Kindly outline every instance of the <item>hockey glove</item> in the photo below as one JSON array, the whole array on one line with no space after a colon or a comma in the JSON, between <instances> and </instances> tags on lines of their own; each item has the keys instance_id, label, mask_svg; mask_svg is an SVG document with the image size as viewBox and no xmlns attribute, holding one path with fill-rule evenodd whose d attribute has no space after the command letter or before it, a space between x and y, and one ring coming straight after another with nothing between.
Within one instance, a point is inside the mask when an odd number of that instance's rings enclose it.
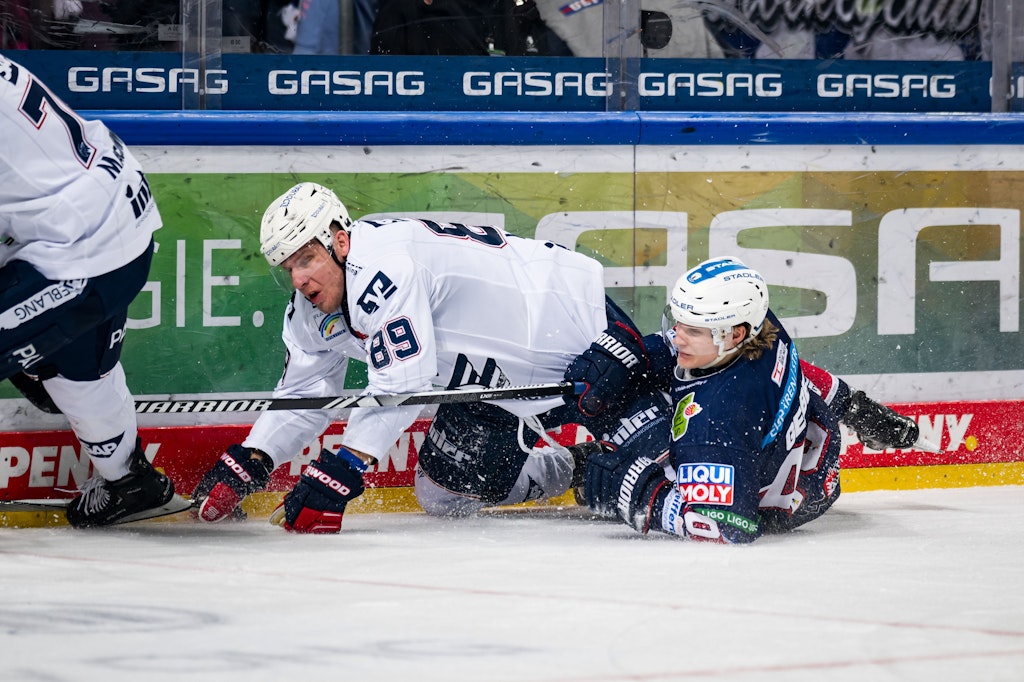
<instances>
[{"instance_id":1,"label":"hockey glove","mask_svg":"<svg viewBox=\"0 0 1024 682\"><path fill-rule=\"evenodd\" d=\"M604 444L606 451L590 455L586 465L584 494L587 505L593 512L609 516L616 516L639 532L646 534L649 528L653 512L663 504L671 488L661 465L646 457L634 458L609 449L613 446Z\"/></svg>"},{"instance_id":2,"label":"hockey glove","mask_svg":"<svg viewBox=\"0 0 1024 682\"><path fill-rule=\"evenodd\" d=\"M251 494L265 489L269 482L273 465L270 457L260 453L258 457L253 457L254 450L234 443L220 457L216 464L205 474L196 487L192 495L193 505L198 507L198 519L212 523L220 521L230 516L244 519L245 517L239 506L243 499Z\"/></svg>"},{"instance_id":3,"label":"hockey glove","mask_svg":"<svg viewBox=\"0 0 1024 682\"><path fill-rule=\"evenodd\" d=\"M340 532L343 514L348 502L362 494L365 490L363 477L368 465L342 446L337 455L323 449L319 458L308 465L294 488L285 497L284 501L271 516L271 522L292 532L325 534Z\"/></svg>"},{"instance_id":4,"label":"hockey glove","mask_svg":"<svg viewBox=\"0 0 1024 682\"><path fill-rule=\"evenodd\" d=\"M575 358L564 373L565 381L586 383L586 390L578 397L579 410L588 417L597 416L622 402L626 388L648 369L648 358L641 338L637 332L621 322L616 322L596 339L587 350Z\"/></svg>"}]
</instances>

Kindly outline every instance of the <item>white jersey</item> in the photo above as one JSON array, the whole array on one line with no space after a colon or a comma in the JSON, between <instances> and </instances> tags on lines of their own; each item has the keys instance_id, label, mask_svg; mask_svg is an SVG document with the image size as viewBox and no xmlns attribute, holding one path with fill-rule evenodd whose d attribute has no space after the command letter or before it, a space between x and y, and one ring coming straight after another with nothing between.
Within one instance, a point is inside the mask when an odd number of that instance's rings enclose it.
<instances>
[{"instance_id":1,"label":"white jersey","mask_svg":"<svg viewBox=\"0 0 1024 682\"><path fill-rule=\"evenodd\" d=\"M348 358L365 359L364 343L351 334L340 312L328 314L320 311L296 291L288 305L284 318L282 336L287 352L284 371L273 393L274 398L318 397L340 395L344 389ZM298 410L294 411L267 411L258 417L242 446L256 448L270 455L276 466L288 461L300 453L305 446L324 431L329 423L329 412L321 410Z\"/></svg>"},{"instance_id":2,"label":"white jersey","mask_svg":"<svg viewBox=\"0 0 1024 682\"><path fill-rule=\"evenodd\" d=\"M429 390L433 384L450 390L464 386L503 387L562 381L565 369L607 326L602 266L595 260L548 242L520 238L496 228L403 219L358 221L351 227L351 245L346 262L346 299L353 331L366 339L369 393L390 393ZM353 409L343 439L346 446L380 458L419 414L418 407ZM540 414L562 403L562 398L524 401L503 401L500 405L521 416Z\"/></svg>"},{"instance_id":3,"label":"white jersey","mask_svg":"<svg viewBox=\"0 0 1024 682\"><path fill-rule=\"evenodd\" d=\"M549 243L519 238L490 227L470 227L414 220L360 221L351 226L352 248L347 259L346 295L355 333L348 328L341 311L325 315L298 293L294 294L286 312L282 336L288 353L285 371L273 397L305 397L338 395L344 388L348 356L368 362L368 393L389 393L469 386L497 387L561 381L568 365L607 327L602 268L598 262ZM267 452L278 466L294 457L329 425L327 411L266 411L257 419L243 445ZM347 446L381 458L419 414L420 406L397 408L359 408L352 410L343 439ZM499 402L504 407L522 415L539 414L562 403L557 399Z\"/></svg>"},{"instance_id":4,"label":"white jersey","mask_svg":"<svg viewBox=\"0 0 1024 682\"><path fill-rule=\"evenodd\" d=\"M0 55L0 247L0 266L16 259L29 262L47 278L57 280L90 278L115 270L142 254L162 222L139 164L126 147L101 121L84 121L24 67Z\"/></svg>"}]
</instances>

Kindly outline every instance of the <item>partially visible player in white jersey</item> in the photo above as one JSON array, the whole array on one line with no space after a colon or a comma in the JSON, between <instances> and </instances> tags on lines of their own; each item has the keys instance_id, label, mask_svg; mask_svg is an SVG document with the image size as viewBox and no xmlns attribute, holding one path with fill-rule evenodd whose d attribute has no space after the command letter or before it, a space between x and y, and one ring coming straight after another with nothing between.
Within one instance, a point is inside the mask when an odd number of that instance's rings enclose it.
<instances>
[{"instance_id":1,"label":"partially visible player in white jersey","mask_svg":"<svg viewBox=\"0 0 1024 682\"><path fill-rule=\"evenodd\" d=\"M270 204L261 224L261 249L271 265L283 268L296 290L287 309L283 335L289 355L275 397L330 394L342 388L346 355L368 363L368 393L390 393L470 386L496 387L579 380L590 386L579 402L557 398L439 406L420 452L416 476L417 499L427 512L455 515L471 513L487 505L508 504L563 494L581 473L570 451L546 442L545 430L582 422L591 432L609 434L621 425L617 410L633 399L631 375L646 368L641 337L627 317L604 296L602 267L597 261L551 243L522 238L492 227L406 219L352 221L333 191L314 183L300 183ZM299 532L338 532L346 503L363 492L362 474L387 452L420 412L418 407L352 409L338 454L325 451L306 470L274 517L287 529ZM244 497L266 487L272 469L297 455L329 422L325 412L292 412L262 414L243 444L232 446L200 482L193 496L201 518L214 522L231 515ZM636 411L652 410L651 399L667 410L665 398L645 396Z\"/></svg>"},{"instance_id":2,"label":"partially visible player in white jersey","mask_svg":"<svg viewBox=\"0 0 1024 682\"><path fill-rule=\"evenodd\" d=\"M120 139L101 122L83 120L22 65L0 55L0 245L0 379L9 379L39 408L64 414L91 460L95 473L68 507L67 518L76 527L104 525L124 521L165 504L174 496L171 481L151 468L138 441L134 404L119 359L125 332L128 305L145 284L153 251L153 233L161 227L161 219L140 165Z\"/></svg>"}]
</instances>

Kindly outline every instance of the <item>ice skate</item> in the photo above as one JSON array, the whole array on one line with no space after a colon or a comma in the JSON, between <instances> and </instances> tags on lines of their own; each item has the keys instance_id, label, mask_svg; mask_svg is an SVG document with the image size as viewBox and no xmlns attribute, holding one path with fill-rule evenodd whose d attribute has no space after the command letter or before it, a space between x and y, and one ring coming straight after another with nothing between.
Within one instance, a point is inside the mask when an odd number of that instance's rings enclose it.
<instances>
[{"instance_id":1,"label":"ice skate","mask_svg":"<svg viewBox=\"0 0 1024 682\"><path fill-rule=\"evenodd\" d=\"M89 479L82 488L79 495L67 505L66 516L70 525L77 528L111 525L171 513L163 508L176 499L173 485L169 478L157 472L147 460L138 444L129 459L129 474L115 481L108 481L97 475Z\"/></svg>"},{"instance_id":2,"label":"ice skate","mask_svg":"<svg viewBox=\"0 0 1024 682\"><path fill-rule=\"evenodd\" d=\"M896 449L915 449L936 452L941 450L935 445L921 437L919 427L916 421L868 398L863 391L855 391L841 421L853 429L862 443L875 450Z\"/></svg>"}]
</instances>

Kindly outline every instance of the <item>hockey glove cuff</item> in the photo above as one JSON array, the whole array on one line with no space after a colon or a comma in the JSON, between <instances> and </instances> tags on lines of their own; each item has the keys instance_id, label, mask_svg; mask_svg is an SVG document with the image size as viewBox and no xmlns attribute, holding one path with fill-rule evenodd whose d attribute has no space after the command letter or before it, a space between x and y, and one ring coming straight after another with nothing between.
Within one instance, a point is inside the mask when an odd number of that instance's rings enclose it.
<instances>
[{"instance_id":1,"label":"hockey glove cuff","mask_svg":"<svg viewBox=\"0 0 1024 682\"><path fill-rule=\"evenodd\" d=\"M661 465L646 457L633 458L617 451L608 451L591 455L587 460L584 496L588 507L596 513L611 516L616 516L639 532L646 534L650 526L652 515L656 510L660 510L671 488Z\"/></svg>"},{"instance_id":2,"label":"hockey glove cuff","mask_svg":"<svg viewBox=\"0 0 1024 682\"><path fill-rule=\"evenodd\" d=\"M253 457L253 450L234 443L220 457L216 464L203 476L192 495L193 505L198 505L198 519L208 522L218 522L230 516L245 518L239 506L243 499L251 494L265 489L269 482L273 465L272 460L266 455Z\"/></svg>"},{"instance_id":3,"label":"hockey glove cuff","mask_svg":"<svg viewBox=\"0 0 1024 682\"><path fill-rule=\"evenodd\" d=\"M587 389L577 398L580 412L589 417L597 416L622 402L625 389L642 374L647 372L649 363L642 340L637 332L621 322L616 322L596 339L587 350L573 360L563 376L566 381L586 383Z\"/></svg>"},{"instance_id":4,"label":"hockey glove cuff","mask_svg":"<svg viewBox=\"0 0 1024 682\"><path fill-rule=\"evenodd\" d=\"M341 528L343 515L348 502L362 494L365 490L363 475L368 468L366 464L343 446L337 454L323 449L319 458L308 465L294 488L285 497L284 501L271 516L271 522L292 532L318 534L339 533Z\"/></svg>"}]
</instances>

